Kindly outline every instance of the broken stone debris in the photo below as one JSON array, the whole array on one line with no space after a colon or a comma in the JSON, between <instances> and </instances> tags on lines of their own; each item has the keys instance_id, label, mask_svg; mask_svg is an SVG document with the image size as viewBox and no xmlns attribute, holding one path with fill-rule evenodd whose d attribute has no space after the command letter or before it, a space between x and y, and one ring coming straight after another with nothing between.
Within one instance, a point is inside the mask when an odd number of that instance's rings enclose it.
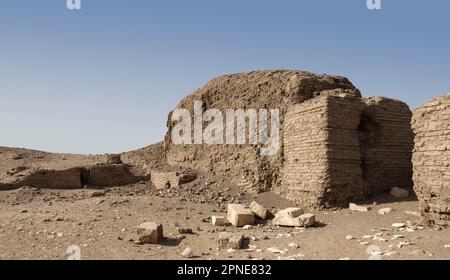
<instances>
[{"instance_id":1,"label":"broken stone debris","mask_svg":"<svg viewBox=\"0 0 450 280\"><path fill-rule=\"evenodd\" d=\"M349 205L349 209L352 211L365 212L367 212L372 208L364 206L360 206L354 203L350 203Z\"/></svg>"},{"instance_id":2,"label":"broken stone debris","mask_svg":"<svg viewBox=\"0 0 450 280\"><path fill-rule=\"evenodd\" d=\"M305 212L299 208L287 208L276 213L274 218L271 223L274 225L290 227L312 227L315 223L315 215L311 214L302 214Z\"/></svg>"},{"instance_id":3,"label":"broken stone debris","mask_svg":"<svg viewBox=\"0 0 450 280\"><path fill-rule=\"evenodd\" d=\"M139 241L145 244L157 244L161 242L163 238L163 226L160 224L152 222L144 222L138 226L137 233Z\"/></svg>"},{"instance_id":4,"label":"broken stone debris","mask_svg":"<svg viewBox=\"0 0 450 280\"><path fill-rule=\"evenodd\" d=\"M194 256L194 254L191 248L187 247L181 254L182 257L187 258L193 258Z\"/></svg>"},{"instance_id":5,"label":"broken stone debris","mask_svg":"<svg viewBox=\"0 0 450 280\"><path fill-rule=\"evenodd\" d=\"M218 245L219 249L223 249L227 248L231 249L235 249L237 250L242 248L244 237L242 234L236 233L232 233L224 232L219 235L218 240Z\"/></svg>"},{"instance_id":6,"label":"broken stone debris","mask_svg":"<svg viewBox=\"0 0 450 280\"><path fill-rule=\"evenodd\" d=\"M211 220L212 225L217 226L225 226L227 223L227 221L225 217L223 216L213 216L212 215Z\"/></svg>"},{"instance_id":7,"label":"broken stone debris","mask_svg":"<svg viewBox=\"0 0 450 280\"><path fill-rule=\"evenodd\" d=\"M382 215L386 215L390 213L391 211L392 213L392 208L384 208L379 210L378 209L378 214Z\"/></svg>"},{"instance_id":8,"label":"broken stone debris","mask_svg":"<svg viewBox=\"0 0 450 280\"><path fill-rule=\"evenodd\" d=\"M270 211L256 201L253 201L250 205L250 207L249 207L253 214L259 218L264 220L268 218L271 214Z\"/></svg>"},{"instance_id":9,"label":"broken stone debris","mask_svg":"<svg viewBox=\"0 0 450 280\"><path fill-rule=\"evenodd\" d=\"M253 225L255 222L255 218L251 210L240 204L229 204L228 207L227 219L231 224L235 226L240 227L247 225Z\"/></svg>"}]
</instances>

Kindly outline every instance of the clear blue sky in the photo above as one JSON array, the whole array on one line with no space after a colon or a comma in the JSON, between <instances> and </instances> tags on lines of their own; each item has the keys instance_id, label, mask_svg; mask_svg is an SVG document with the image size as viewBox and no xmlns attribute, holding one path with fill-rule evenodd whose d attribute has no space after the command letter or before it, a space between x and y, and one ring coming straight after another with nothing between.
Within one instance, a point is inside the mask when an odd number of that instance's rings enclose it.
<instances>
[{"instance_id":1,"label":"clear blue sky","mask_svg":"<svg viewBox=\"0 0 450 280\"><path fill-rule=\"evenodd\" d=\"M450 92L450 0L382 0L383 8L380 12L366 9L366 0L270 0L131 0L82 0L82 11L66 10L66 0L0 0L0 146L23 147L58 152L91 153L120 152L140 147L161 140L165 132L166 116L181 98L214 77L223 74L261 69L297 69L348 76L365 96L380 95L404 100L413 108L432 98Z\"/></svg>"}]
</instances>

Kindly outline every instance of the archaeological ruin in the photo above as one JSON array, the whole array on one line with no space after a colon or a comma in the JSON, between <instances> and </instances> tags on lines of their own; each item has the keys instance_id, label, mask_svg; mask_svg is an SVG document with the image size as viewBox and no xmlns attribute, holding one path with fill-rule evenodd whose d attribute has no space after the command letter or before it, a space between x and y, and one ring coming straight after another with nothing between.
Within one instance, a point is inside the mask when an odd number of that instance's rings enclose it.
<instances>
[{"instance_id":1,"label":"archaeological ruin","mask_svg":"<svg viewBox=\"0 0 450 280\"><path fill-rule=\"evenodd\" d=\"M175 124L169 114L168 123L168 132L165 138L165 155L169 164L195 168L205 172L228 176L238 185L251 192L274 191L291 200L308 206L321 207L343 206L350 201L360 200L397 186L412 187L412 161L413 135L410 124L411 112L408 106L402 102L382 97L362 98L358 89L346 78L298 71L257 71L248 73L223 76L215 79L182 100L176 108L184 108L192 112L194 101L201 101L205 110L213 108L223 111L229 109L279 109L281 113L281 149L275 156L260 156L261 145L177 145L172 142L170 132Z\"/></svg>"},{"instance_id":2,"label":"archaeological ruin","mask_svg":"<svg viewBox=\"0 0 450 280\"><path fill-rule=\"evenodd\" d=\"M413 155L413 166L414 174L413 178L414 184L414 189L419 199L421 212L425 220L432 223L443 224L450 222L450 93L445 96L435 99L423 106L415 110L412 119L412 126L415 136L415 143Z\"/></svg>"}]
</instances>

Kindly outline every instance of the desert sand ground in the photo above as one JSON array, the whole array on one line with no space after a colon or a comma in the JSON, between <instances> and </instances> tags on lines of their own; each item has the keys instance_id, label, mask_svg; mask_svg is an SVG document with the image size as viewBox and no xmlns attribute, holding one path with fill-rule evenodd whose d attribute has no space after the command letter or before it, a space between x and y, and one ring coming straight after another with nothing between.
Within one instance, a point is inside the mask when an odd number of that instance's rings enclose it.
<instances>
[{"instance_id":1,"label":"desert sand ground","mask_svg":"<svg viewBox=\"0 0 450 280\"><path fill-rule=\"evenodd\" d=\"M326 210L304 209L316 215L316 226L309 228L292 228L273 226L270 221L260 221L250 229L212 226L210 219L211 215L225 215L228 203L250 204L254 199L275 213L277 210L296 205L272 193L254 194L246 193L230 182L228 178L200 173L196 180L176 188L157 190L149 180L125 186L104 188L62 189L27 187L0 190L0 259L68 259L67 248L72 245L80 247L82 259L182 259L181 252L188 247L192 249L195 259L295 259L300 260L323 259L368 259L372 257L387 259L450 259L450 249L444 246L450 244L450 232L449 228L421 226L415 222L420 219L413 214L418 211L418 202L413 194L407 199L396 199L387 193L359 204L372 207L369 212L355 212L348 209ZM3 181L8 181L18 166L26 165L27 169L31 169L41 161L47 162L46 167L56 167L51 161L70 167L102 160L104 156L57 155L33 151L1 148ZM122 155L124 162L138 166L147 165L151 167L164 165L158 152L161 147L157 145ZM136 226L146 221L162 223L165 238L161 244L141 244L137 241ZM224 231L244 234L246 241L242 250L218 250L217 238ZM379 215L378 210L390 207L393 211L385 215ZM393 223L406 223L404 228L393 228Z\"/></svg>"}]
</instances>

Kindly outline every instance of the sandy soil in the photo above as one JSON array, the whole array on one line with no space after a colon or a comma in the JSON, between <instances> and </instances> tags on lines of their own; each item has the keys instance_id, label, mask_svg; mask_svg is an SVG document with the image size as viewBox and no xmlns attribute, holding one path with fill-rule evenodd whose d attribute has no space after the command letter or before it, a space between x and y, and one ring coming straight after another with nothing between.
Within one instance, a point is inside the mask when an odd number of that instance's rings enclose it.
<instances>
[{"instance_id":1,"label":"sandy soil","mask_svg":"<svg viewBox=\"0 0 450 280\"><path fill-rule=\"evenodd\" d=\"M297 259L301 260L318 259L367 259L371 256L368 252L369 246L376 245L383 254L381 259L450 259L450 248L444 248L444 244L450 244L450 229L410 227L410 232L392 227L393 223L413 222L418 218L405 212L418 210L418 202L412 198L407 201L399 201L386 194L366 203L373 208L368 212L352 212L347 209L335 211L311 211L316 215L318 222L312 229L276 227L263 222L249 230L232 227L217 227L210 224L209 216L221 213L226 208L217 203L196 203L192 193L187 200L185 195L178 193L163 197L156 192L151 185L139 184L133 186L113 188L106 190L48 190L25 187L20 189L0 192L0 259L67 259L66 250L70 245L80 246L82 259L180 259L180 253L189 246L198 259ZM135 228L144 221L153 221L163 224L165 241L158 245L141 245L136 242ZM217 249L217 239L221 231L242 233L249 239L244 249L231 252ZM247 203L254 199L273 210L293 205L271 192L260 195L238 194ZM388 207L394 210L386 215L379 215L377 210ZM180 229L192 228L194 234L180 234ZM267 250L273 246L284 253L273 253ZM403 235L399 240L391 240L396 235ZM407 245L399 248L400 241ZM347 240L349 234L355 239ZM379 236L378 240L373 240L374 235Z\"/></svg>"}]
</instances>

